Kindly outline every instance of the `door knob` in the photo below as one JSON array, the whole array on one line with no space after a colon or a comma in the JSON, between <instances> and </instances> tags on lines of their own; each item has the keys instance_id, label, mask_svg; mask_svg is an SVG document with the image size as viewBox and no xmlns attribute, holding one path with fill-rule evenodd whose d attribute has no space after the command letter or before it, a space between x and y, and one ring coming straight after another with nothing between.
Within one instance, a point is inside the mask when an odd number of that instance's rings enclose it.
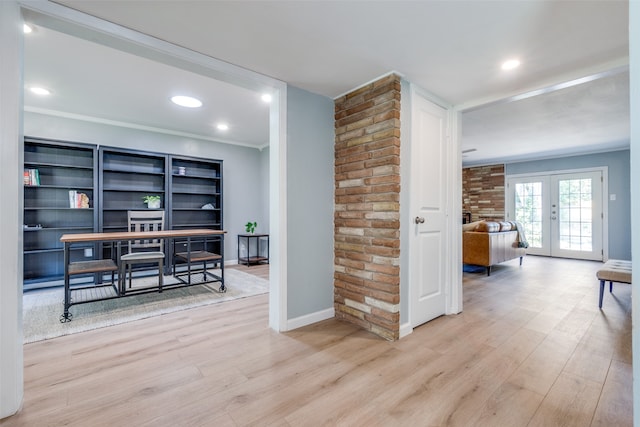
<instances>
[{"instance_id":1,"label":"door knob","mask_svg":"<svg viewBox=\"0 0 640 427\"><path fill-rule=\"evenodd\" d=\"M425 221L424 217L416 217L415 219L415 223L417 224L421 224L425 222Z\"/></svg>"}]
</instances>

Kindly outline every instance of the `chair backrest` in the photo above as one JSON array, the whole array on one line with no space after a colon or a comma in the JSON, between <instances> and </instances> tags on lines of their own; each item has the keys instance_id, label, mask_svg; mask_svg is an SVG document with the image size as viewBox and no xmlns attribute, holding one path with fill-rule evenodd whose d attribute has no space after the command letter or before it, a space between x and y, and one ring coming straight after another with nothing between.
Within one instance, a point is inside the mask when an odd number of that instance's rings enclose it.
<instances>
[{"instance_id":1,"label":"chair backrest","mask_svg":"<svg viewBox=\"0 0 640 427\"><path fill-rule=\"evenodd\" d=\"M164 211L128 211L128 232L137 232L160 231L164 229ZM141 249L154 248L160 251L162 250L163 243L162 239L143 239L131 241L129 243L130 252L136 249Z\"/></svg>"}]
</instances>

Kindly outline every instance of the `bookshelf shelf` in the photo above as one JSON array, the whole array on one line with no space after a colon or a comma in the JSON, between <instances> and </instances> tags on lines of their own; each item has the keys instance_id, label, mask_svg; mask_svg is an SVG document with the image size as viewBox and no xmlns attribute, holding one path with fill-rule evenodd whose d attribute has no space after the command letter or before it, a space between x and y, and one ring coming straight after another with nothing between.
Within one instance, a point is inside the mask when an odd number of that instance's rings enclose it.
<instances>
[{"instance_id":1,"label":"bookshelf shelf","mask_svg":"<svg viewBox=\"0 0 640 427\"><path fill-rule=\"evenodd\" d=\"M62 234L119 231L127 231L127 210L148 210L142 199L148 195L160 195L161 209L165 211L165 229L205 228L223 230L222 180L223 161L166 154L71 142L25 137L24 170L37 170L37 178L24 185L24 224L32 227L23 229L24 249L24 274L26 290L50 285L49 281L61 282L63 274L63 246L60 241ZM97 260L108 256L109 247L95 243L72 251L73 262ZM193 250L203 250L222 254L221 240L211 239L204 248L194 246ZM89 207L78 207L77 193L86 194ZM167 248L167 259L173 259L172 248ZM72 203L69 192L76 192Z\"/></svg>"},{"instance_id":2,"label":"bookshelf shelf","mask_svg":"<svg viewBox=\"0 0 640 427\"><path fill-rule=\"evenodd\" d=\"M95 146L87 144L25 137L24 146L24 156L25 172L30 172L32 180L28 183L25 173L25 184L35 184L24 186L24 224L33 226L37 224L38 228L27 228L23 229L25 290L39 287L45 282L62 278L62 246L59 240L61 235L67 233L83 233L97 231L97 212L94 208L94 190L97 185L97 152ZM86 194L90 206L83 208L70 208L69 191ZM86 251L75 251L73 256L84 260Z\"/></svg>"}]
</instances>

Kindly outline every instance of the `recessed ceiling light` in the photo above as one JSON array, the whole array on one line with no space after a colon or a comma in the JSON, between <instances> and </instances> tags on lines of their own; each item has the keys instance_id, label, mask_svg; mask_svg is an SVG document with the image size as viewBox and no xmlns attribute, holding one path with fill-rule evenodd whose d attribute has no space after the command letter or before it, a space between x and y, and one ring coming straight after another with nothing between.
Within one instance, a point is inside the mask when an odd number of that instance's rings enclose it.
<instances>
[{"instance_id":1,"label":"recessed ceiling light","mask_svg":"<svg viewBox=\"0 0 640 427\"><path fill-rule=\"evenodd\" d=\"M520 66L520 61L516 59L511 59L506 61L502 64L501 68L506 71L512 70Z\"/></svg>"},{"instance_id":2,"label":"recessed ceiling light","mask_svg":"<svg viewBox=\"0 0 640 427\"><path fill-rule=\"evenodd\" d=\"M218 130L223 130L221 131L228 130L229 126L226 124L224 123L220 123L216 126Z\"/></svg>"},{"instance_id":3,"label":"recessed ceiling light","mask_svg":"<svg viewBox=\"0 0 640 427\"><path fill-rule=\"evenodd\" d=\"M171 99L172 102L178 105L189 108L197 108L202 106L202 102L199 100L195 98L187 96L173 96Z\"/></svg>"},{"instance_id":4,"label":"recessed ceiling light","mask_svg":"<svg viewBox=\"0 0 640 427\"><path fill-rule=\"evenodd\" d=\"M51 93L51 91L45 88L41 87L32 87L31 86L30 91L35 94L44 96L46 95L50 95Z\"/></svg>"},{"instance_id":5,"label":"recessed ceiling light","mask_svg":"<svg viewBox=\"0 0 640 427\"><path fill-rule=\"evenodd\" d=\"M272 101L272 96L269 94L263 94L261 97L261 98L264 102L269 103Z\"/></svg>"},{"instance_id":6,"label":"recessed ceiling light","mask_svg":"<svg viewBox=\"0 0 640 427\"><path fill-rule=\"evenodd\" d=\"M23 30L24 34L28 34L32 32L33 30L31 26L25 23L24 25L23 23Z\"/></svg>"}]
</instances>

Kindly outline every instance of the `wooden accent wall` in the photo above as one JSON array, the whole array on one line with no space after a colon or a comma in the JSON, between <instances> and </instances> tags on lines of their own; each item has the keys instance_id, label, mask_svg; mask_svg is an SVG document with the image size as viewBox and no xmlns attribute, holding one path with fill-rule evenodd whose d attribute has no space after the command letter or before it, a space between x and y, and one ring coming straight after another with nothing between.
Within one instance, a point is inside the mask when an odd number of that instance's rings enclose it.
<instances>
[{"instance_id":1,"label":"wooden accent wall","mask_svg":"<svg viewBox=\"0 0 640 427\"><path fill-rule=\"evenodd\" d=\"M399 202L400 198L400 78L395 75L390 75L335 100L335 201L334 228L335 259L334 282L334 305L336 317L356 324L386 339L395 340L399 338L400 230Z\"/></svg>"},{"instance_id":2,"label":"wooden accent wall","mask_svg":"<svg viewBox=\"0 0 640 427\"><path fill-rule=\"evenodd\" d=\"M477 167L463 168L462 178L463 186L462 194L463 196L463 212L471 212L472 216L471 221L484 220L504 220L505 214L505 173L503 164Z\"/></svg>"}]
</instances>

